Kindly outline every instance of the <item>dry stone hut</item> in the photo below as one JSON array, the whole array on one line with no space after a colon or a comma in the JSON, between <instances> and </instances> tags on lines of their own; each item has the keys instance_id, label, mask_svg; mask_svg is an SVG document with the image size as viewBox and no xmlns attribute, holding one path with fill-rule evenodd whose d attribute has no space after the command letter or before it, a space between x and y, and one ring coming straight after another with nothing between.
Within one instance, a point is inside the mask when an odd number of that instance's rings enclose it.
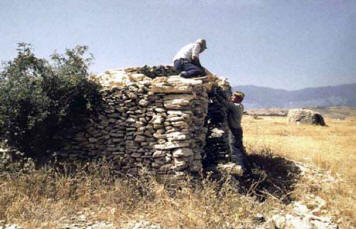
<instances>
[{"instance_id":1,"label":"dry stone hut","mask_svg":"<svg viewBox=\"0 0 356 229\"><path fill-rule=\"evenodd\" d=\"M95 80L103 86L102 94L105 106L93 116L86 128L78 131L74 139L68 139L69 145L59 154L64 157L77 158L99 157L104 156L115 163L120 170L135 174L144 168L155 174L171 174L177 176L188 174L200 173L205 169L221 162L227 162L231 159L228 145L226 116L223 108L214 97L215 93L222 93L227 96L231 94L230 85L226 80L211 76L208 83L198 79L185 79L178 76L171 66L146 67L138 67L107 71L101 75L93 76L92 80Z\"/></svg>"}]
</instances>

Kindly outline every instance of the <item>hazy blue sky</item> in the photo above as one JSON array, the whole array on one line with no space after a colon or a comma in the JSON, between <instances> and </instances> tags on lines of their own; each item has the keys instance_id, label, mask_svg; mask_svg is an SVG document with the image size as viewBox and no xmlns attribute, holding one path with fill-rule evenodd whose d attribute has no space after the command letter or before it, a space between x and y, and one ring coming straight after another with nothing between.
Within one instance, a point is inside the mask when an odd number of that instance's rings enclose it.
<instances>
[{"instance_id":1,"label":"hazy blue sky","mask_svg":"<svg viewBox=\"0 0 356 229\"><path fill-rule=\"evenodd\" d=\"M206 38L208 48L201 56L201 63L211 71L219 75L228 77L234 86L250 84L275 88L294 89L356 82L356 0L200 0L44 0L0 0L0 61L8 60L15 57L17 42L30 42L38 56L47 57L56 49L61 52L78 44L88 45L96 60L91 68L91 72L102 72L108 69L132 66L170 64L172 58L180 47L199 38Z\"/></svg>"}]
</instances>

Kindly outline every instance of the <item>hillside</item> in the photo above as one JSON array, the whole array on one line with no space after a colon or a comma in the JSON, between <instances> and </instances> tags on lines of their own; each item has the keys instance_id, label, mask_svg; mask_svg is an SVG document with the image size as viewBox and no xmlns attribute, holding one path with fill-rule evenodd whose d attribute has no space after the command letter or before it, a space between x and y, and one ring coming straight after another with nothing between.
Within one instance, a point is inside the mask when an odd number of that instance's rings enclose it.
<instances>
[{"instance_id":1,"label":"hillside","mask_svg":"<svg viewBox=\"0 0 356 229\"><path fill-rule=\"evenodd\" d=\"M333 86L312 88L306 88L304 89L291 91L279 89L275 89L250 85L242 86L236 86L232 88L234 91L238 90L244 92L246 95L244 102L246 109L259 108L290 108L313 107L320 106L318 107L345 106L356 107L356 83L352 84L346 84L337 86Z\"/></svg>"}]
</instances>

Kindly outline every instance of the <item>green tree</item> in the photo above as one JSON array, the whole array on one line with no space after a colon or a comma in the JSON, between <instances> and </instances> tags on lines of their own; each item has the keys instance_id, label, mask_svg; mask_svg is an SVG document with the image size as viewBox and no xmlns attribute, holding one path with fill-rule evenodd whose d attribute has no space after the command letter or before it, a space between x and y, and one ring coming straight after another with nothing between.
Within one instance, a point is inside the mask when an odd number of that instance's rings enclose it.
<instances>
[{"instance_id":1,"label":"green tree","mask_svg":"<svg viewBox=\"0 0 356 229\"><path fill-rule=\"evenodd\" d=\"M39 58L35 56L30 45L25 43L20 43L17 50L18 54L14 59L4 64L3 69L0 74L0 138L7 140L8 145L16 148L27 155L32 157L47 156L46 153L61 147L61 137L67 135L73 128L77 128L85 125L89 117L101 103L100 86L93 82L88 80L89 73L88 67L93 58L87 54L88 47L84 46L78 46L73 49L67 49L64 54L60 54L54 53L49 60Z\"/></svg>"}]
</instances>

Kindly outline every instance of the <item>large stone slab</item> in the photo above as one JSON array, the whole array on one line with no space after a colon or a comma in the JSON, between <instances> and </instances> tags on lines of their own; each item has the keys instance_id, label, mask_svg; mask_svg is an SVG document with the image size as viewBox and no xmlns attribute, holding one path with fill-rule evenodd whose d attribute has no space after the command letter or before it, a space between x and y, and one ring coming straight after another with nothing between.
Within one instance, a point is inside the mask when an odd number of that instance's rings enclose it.
<instances>
[{"instance_id":1,"label":"large stone slab","mask_svg":"<svg viewBox=\"0 0 356 229\"><path fill-rule=\"evenodd\" d=\"M173 93L193 93L194 87L194 86L201 85L204 83L200 80L190 79L186 79L176 75L177 76L163 77L159 77L155 78L152 82L151 89L152 92L157 93L168 93L166 94Z\"/></svg>"},{"instance_id":2,"label":"large stone slab","mask_svg":"<svg viewBox=\"0 0 356 229\"><path fill-rule=\"evenodd\" d=\"M325 126L325 122L324 119L320 113L307 109L292 109L290 110L289 110L287 118L288 123L295 123L299 124L300 123L318 125Z\"/></svg>"}]
</instances>

